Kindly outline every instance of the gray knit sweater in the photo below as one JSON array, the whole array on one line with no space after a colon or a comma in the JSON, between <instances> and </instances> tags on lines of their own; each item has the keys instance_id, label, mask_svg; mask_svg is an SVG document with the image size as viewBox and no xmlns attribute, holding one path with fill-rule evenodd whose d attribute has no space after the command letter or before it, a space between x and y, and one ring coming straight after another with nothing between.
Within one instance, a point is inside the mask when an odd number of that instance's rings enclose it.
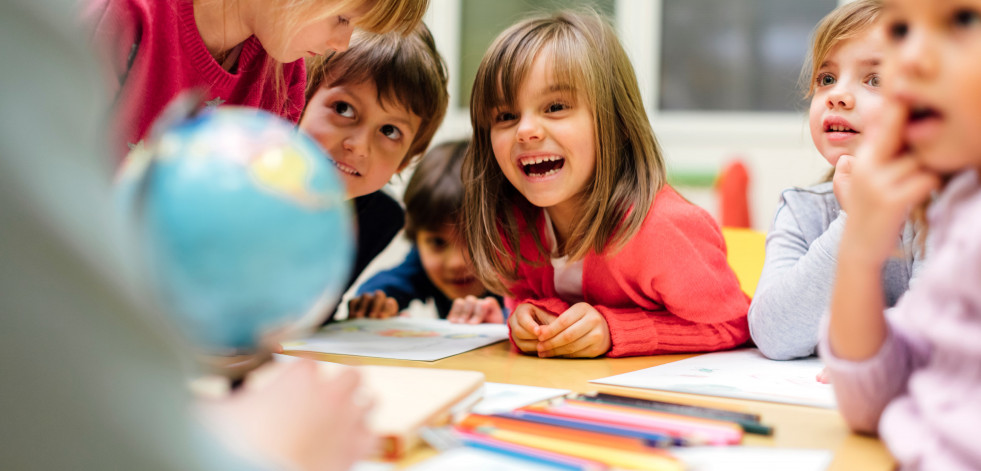
<instances>
[{"instance_id":1,"label":"gray knit sweater","mask_svg":"<svg viewBox=\"0 0 981 471\"><path fill-rule=\"evenodd\" d=\"M793 188L784 191L767 238L764 268L748 313L749 324L752 338L764 355L772 359L784 360L815 355L821 318L829 308L836 267L838 249L846 219L834 195L832 183L828 182L807 188ZM910 280L919 269L924 258L914 242L917 235L912 224L907 223L897 244L897 254L886 263L883 269L884 303L891 308L909 287Z\"/></svg>"}]
</instances>

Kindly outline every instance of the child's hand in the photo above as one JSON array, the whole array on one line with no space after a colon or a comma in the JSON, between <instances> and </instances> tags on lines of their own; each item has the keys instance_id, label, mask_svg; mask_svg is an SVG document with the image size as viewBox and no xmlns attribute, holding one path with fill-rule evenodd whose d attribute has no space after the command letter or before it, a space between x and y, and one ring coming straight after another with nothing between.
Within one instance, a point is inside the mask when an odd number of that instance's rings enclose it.
<instances>
[{"instance_id":1,"label":"child's hand","mask_svg":"<svg viewBox=\"0 0 981 471\"><path fill-rule=\"evenodd\" d=\"M887 103L882 114L881 126L860 150L860 155L852 165L850 192L847 203L849 217L842 248L847 256L860 256L865 263L880 265L887 259L895 248L897 237L912 206L925 200L933 190L939 187L939 178L934 174L922 168L913 156L904 151L901 137L902 127L908 120L909 111L895 103Z\"/></svg>"},{"instance_id":2,"label":"child's hand","mask_svg":"<svg viewBox=\"0 0 981 471\"><path fill-rule=\"evenodd\" d=\"M538 355L543 358L552 357L583 358L590 358L602 355L609 351L612 346L609 327L605 319L594 307L587 303L581 302L571 307L550 324L541 326L536 329L538 334Z\"/></svg>"},{"instance_id":3,"label":"child's hand","mask_svg":"<svg viewBox=\"0 0 981 471\"><path fill-rule=\"evenodd\" d=\"M450 322L455 323L479 324L482 323L503 323L503 312L497 300L492 297L478 298L472 295L469 295L464 298L458 298L454 301L451 309L447 317Z\"/></svg>"},{"instance_id":4,"label":"child's hand","mask_svg":"<svg viewBox=\"0 0 981 471\"><path fill-rule=\"evenodd\" d=\"M827 368L823 368L816 376L817 381L823 384L831 384L831 379L829 374Z\"/></svg>"},{"instance_id":5,"label":"child's hand","mask_svg":"<svg viewBox=\"0 0 981 471\"><path fill-rule=\"evenodd\" d=\"M833 178L833 190L839 205L847 214L846 203L850 196L851 176L855 157L848 155L841 155L838 160L835 166L835 172Z\"/></svg>"},{"instance_id":6,"label":"child's hand","mask_svg":"<svg viewBox=\"0 0 981 471\"><path fill-rule=\"evenodd\" d=\"M558 317L529 303L524 303L517 306L508 319L508 326L516 346L524 353L537 353L539 340L536 330L541 326L550 324L556 320Z\"/></svg>"},{"instance_id":7,"label":"child's hand","mask_svg":"<svg viewBox=\"0 0 981 471\"><path fill-rule=\"evenodd\" d=\"M323 378L312 361L302 361L284 365L276 364L265 367L276 369L259 374L270 374L275 377L256 386L247 381L245 387L233 395L220 401L203 405L203 410L210 423L231 446L247 454L258 454L260 459L271 461L283 469L340 471L348 469L354 462L365 457L375 447L375 439L367 429L367 413L371 406L370 402L357 396L360 379L355 371L346 371L332 378Z\"/></svg>"},{"instance_id":8,"label":"child's hand","mask_svg":"<svg viewBox=\"0 0 981 471\"><path fill-rule=\"evenodd\" d=\"M354 319L362 318L379 319L384 319L397 316L399 310L397 301L393 298L389 297L381 290L377 290L372 293L367 293L357 297L353 298L349 301L349 318Z\"/></svg>"}]
</instances>

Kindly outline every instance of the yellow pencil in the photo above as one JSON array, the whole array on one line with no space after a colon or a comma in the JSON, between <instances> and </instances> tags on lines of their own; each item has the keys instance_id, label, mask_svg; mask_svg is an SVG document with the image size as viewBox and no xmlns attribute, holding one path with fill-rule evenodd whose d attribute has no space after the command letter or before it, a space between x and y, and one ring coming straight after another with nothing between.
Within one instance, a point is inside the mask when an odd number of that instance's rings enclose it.
<instances>
[{"instance_id":1,"label":"yellow pencil","mask_svg":"<svg viewBox=\"0 0 981 471\"><path fill-rule=\"evenodd\" d=\"M493 429L483 433L497 440L538 448L544 450L605 463L611 466L637 470L666 471L684 471L684 465L665 452L658 450L650 452L637 452L568 441L550 437L546 437L502 429Z\"/></svg>"}]
</instances>

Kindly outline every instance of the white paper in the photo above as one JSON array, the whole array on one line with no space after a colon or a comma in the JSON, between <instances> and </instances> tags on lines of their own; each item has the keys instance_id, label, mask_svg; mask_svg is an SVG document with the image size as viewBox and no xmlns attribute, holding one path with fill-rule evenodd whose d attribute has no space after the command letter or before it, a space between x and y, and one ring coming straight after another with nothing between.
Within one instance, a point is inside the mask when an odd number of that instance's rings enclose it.
<instances>
[{"instance_id":1,"label":"white paper","mask_svg":"<svg viewBox=\"0 0 981 471\"><path fill-rule=\"evenodd\" d=\"M503 454L466 447L461 447L447 451L408 469L408 471L545 471L568 470L564 467L555 467L534 461L511 457Z\"/></svg>"},{"instance_id":2,"label":"white paper","mask_svg":"<svg viewBox=\"0 0 981 471\"><path fill-rule=\"evenodd\" d=\"M502 324L454 324L444 320L428 319L392 318L383 320L362 319L331 323L307 339L283 343L284 351L304 351L406 360L433 361L462 353L507 339L508 335L507 326Z\"/></svg>"},{"instance_id":3,"label":"white paper","mask_svg":"<svg viewBox=\"0 0 981 471\"><path fill-rule=\"evenodd\" d=\"M549 399L569 394L570 390L487 382L484 385L484 398L472 408L470 412L486 415L509 412L521 407Z\"/></svg>"},{"instance_id":4,"label":"white paper","mask_svg":"<svg viewBox=\"0 0 981 471\"><path fill-rule=\"evenodd\" d=\"M823 471L829 466L834 454L829 450L790 449L759 447L731 446L729 447L709 447L673 448L669 451L685 463L687 471Z\"/></svg>"},{"instance_id":5,"label":"white paper","mask_svg":"<svg viewBox=\"0 0 981 471\"><path fill-rule=\"evenodd\" d=\"M589 382L620 386L766 401L835 409L836 403L831 385L818 382L815 377L824 367L818 358L784 361L767 360L756 348L705 354L690 358L629 373L593 380Z\"/></svg>"}]
</instances>

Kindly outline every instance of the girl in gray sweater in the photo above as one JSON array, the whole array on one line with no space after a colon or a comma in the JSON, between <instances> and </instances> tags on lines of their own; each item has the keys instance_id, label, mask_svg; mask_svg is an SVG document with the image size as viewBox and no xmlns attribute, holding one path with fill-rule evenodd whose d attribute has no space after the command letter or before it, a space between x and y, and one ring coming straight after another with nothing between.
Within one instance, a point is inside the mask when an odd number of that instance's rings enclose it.
<instances>
[{"instance_id":1,"label":"girl in gray sweater","mask_svg":"<svg viewBox=\"0 0 981 471\"><path fill-rule=\"evenodd\" d=\"M771 359L784 360L813 355L817 346L820 318L828 311L837 262L838 247L847 216L840 202L846 201L853 157L882 104L878 71L884 44L873 28L881 12L881 0L859 0L837 8L822 20L815 30L811 56L811 79L806 93L810 97L809 122L812 138L819 152L835 168L829 181L809 188L792 188L784 191L767 238L764 268L748 314L751 336L763 354ZM883 299L887 306L892 306L907 289L922 260L914 242L918 231L908 222L901 233L894 256L883 267Z\"/></svg>"}]
</instances>

